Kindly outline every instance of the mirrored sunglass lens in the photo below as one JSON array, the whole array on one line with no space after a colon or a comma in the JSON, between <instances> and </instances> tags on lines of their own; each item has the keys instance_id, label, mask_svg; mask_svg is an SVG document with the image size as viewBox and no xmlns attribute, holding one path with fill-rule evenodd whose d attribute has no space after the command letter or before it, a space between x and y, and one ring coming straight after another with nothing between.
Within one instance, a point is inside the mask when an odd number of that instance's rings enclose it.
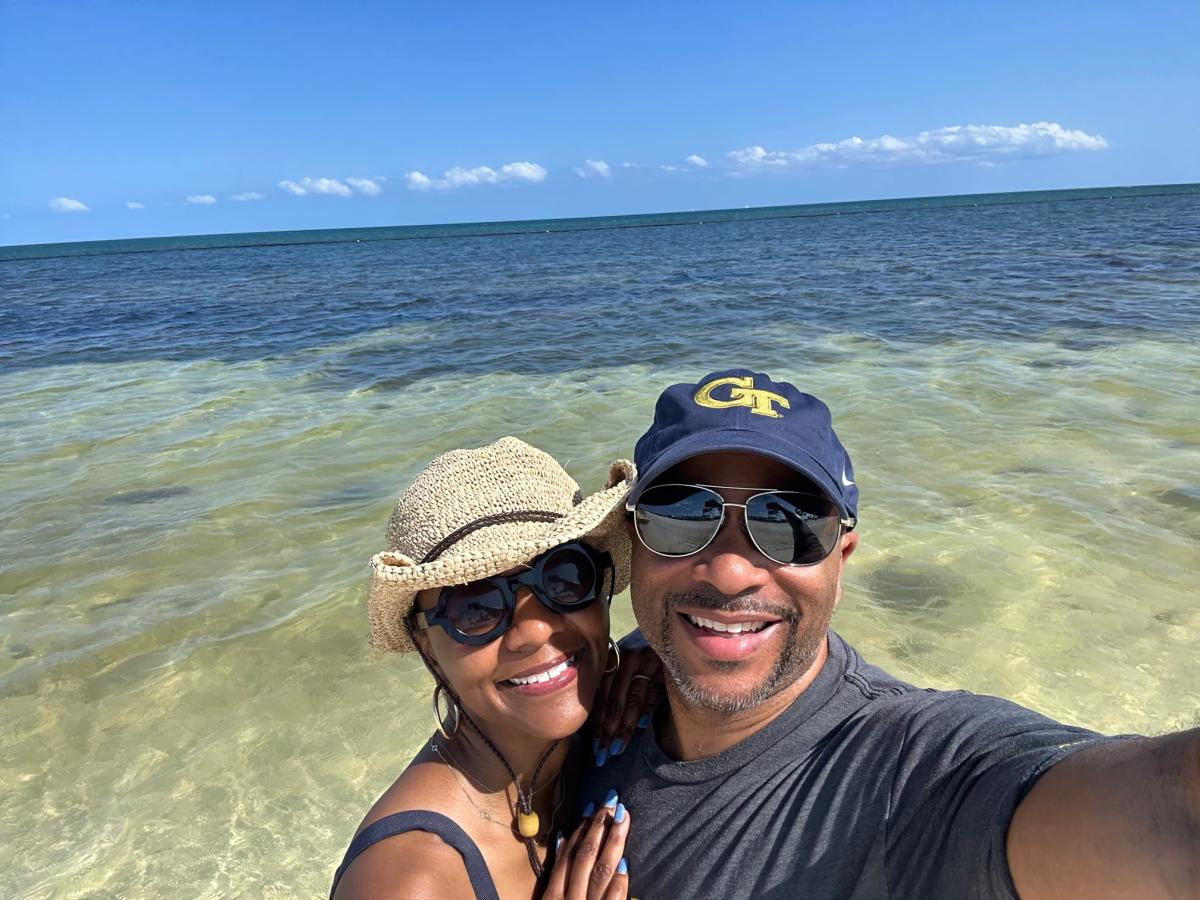
<instances>
[{"instance_id":1,"label":"mirrored sunglass lens","mask_svg":"<svg viewBox=\"0 0 1200 900\"><path fill-rule=\"evenodd\" d=\"M720 496L712 491L692 486L662 485L648 488L637 502L634 513L638 535L649 549L668 555L685 555L696 552L711 540L721 521L723 504Z\"/></svg>"},{"instance_id":2,"label":"mirrored sunglass lens","mask_svg":"<svg viewBox=\"0 0 1200 900\"><path fill-rule=\"evenodd\" d=\"M552 551L545 559L542 566L541 588L553 602L566 606L578 605L590 599L594 593L596 584L596 571L591 559L582 551L576 548L566 548Z\"/></svg>"},{"instance_id":3,"label":"mirrored sunglass lens","mask_svg":"<svg viewBox=\"0 0 1200 900\"><path fill-rule=\"evenodd\" d=\"M475 636L485 634L497 626L503 619L505 612L505 600L499 589L492 583L481 581L454 588L446 603L446 616L455 628L463 634Z\"/></svg>"},{"instance_id":4,"label":"mirrored sunglass lens","mask_svg":"<svg viewBox=\"0 0 1200 900\"><path fill-rule=\"evenodd\" d=\"M822 561L832 550L840 533L840 522L836 508L827 498L796 492L775 492L754 497L747 504L747 525L760 550L773 560L792 565L806 565Z\"/></svg>"}]
</instances>

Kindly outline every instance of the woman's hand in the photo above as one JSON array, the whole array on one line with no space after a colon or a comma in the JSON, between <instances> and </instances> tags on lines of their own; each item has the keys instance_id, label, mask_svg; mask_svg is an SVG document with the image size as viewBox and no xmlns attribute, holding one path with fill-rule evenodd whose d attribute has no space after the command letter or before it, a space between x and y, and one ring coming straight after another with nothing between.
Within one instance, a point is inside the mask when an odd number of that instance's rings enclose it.
<instances>
[{"instance_id":1,"label":"woman's hand","mask_svg":"<svg viewBox=\"0 0 1200 900\"><path fill-rule=\"evenodd\" d=\"M593 814L586 815L573 834L561 842L557 851L554 867L545 891L542 895L543 900L625 900L628 892L628 869L623 855L631 817L618 800L615 791L611 791L604 805Z\"/></svg>"},{"instance_id":2,"label":"woman's hand","mask_svg":"<svg viewBox=\"0 0 1200 900\"><path fill-rule=\"evenodd\" d=\"M597 694L595 705L594 752L596 765L603 766L609 758L620 754L629 744L635 729L649 725L651 713L663 696L663 679L661 661L636 629L620 641L620 664L614 672L606 674Z\"/></svg>"}]
</instances>

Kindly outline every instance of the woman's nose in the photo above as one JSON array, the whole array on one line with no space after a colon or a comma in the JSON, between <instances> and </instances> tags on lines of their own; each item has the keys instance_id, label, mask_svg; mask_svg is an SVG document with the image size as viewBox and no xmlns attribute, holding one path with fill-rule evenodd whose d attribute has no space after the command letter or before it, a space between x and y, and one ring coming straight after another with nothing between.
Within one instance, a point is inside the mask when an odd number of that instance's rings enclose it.
<instances>
[{"instance_id":1,"label":"woman's nose","mask_svg":"<svg viewBox=\"0 0 1200 900\"><path fill-rule=\"evenodd\" d=\"M562 616L541 603L528 587L521 586L516 591L512 625L505 635L507 646L512 649L541 645L562 627Z\"/></svg>"}]
</instances>

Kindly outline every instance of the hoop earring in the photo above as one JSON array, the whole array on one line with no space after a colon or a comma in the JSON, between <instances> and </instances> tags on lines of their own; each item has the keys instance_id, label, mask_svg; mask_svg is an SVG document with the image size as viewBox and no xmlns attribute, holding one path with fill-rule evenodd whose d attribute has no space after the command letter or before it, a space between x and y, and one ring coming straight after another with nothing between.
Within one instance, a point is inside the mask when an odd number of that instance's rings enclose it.
<instances>
[{"instance_id":1,"label":"hoop earring","mask_svg":"<svg viewBox=\"0 0 1200 900\"><path fill-rule=\"evenodd\" d=\"M461 721L461 711L451 693L439 682L435 688L432 700L432 706L437 732L446 740L450 740L457 734ZM446 695L448 704L447 717L451 717L453 722L451 729L448 734L444 725L445 719L442 715L439 702L444 690Z\"/></svg>"},{"instance_id":2,"label":"hoop earring","mask_svg":"<svg viewBox=\"0 0 1200 900\"><path fill-rule=\"evenodd\" d=\"M610 674L616 671L620 665L620 652L616 643L609 636L608 644L611 651L616 657L616 661L612 667L604 670L604 674Z\"/></svg>"}]
</instances>

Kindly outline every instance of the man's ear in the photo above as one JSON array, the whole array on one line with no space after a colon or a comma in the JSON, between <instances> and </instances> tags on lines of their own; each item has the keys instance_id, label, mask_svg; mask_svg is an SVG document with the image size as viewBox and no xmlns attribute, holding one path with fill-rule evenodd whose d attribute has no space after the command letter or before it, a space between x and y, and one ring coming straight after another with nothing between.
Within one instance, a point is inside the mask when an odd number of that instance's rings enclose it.
<instances>
[{"instance_id":1,"label":"man's ear","mask_svg":"<svg viewBox=\"0 0 1200 900\"><path fill-rule=\"evenodd\" d=\"M858 543L859 537L856 532L845 532L840 539L840 546L834 551L839 555L838 562L837 583L834 604L835 609L841 600L843 592L842 577L845 564L856 548Z\"/></svg>"},{"instance_id":2,"label":"man's ear","mask_svg":"<svg viewBox=\"0 0 1200 900\"><path fill-rule=\"evenodd\" d=\"M858 532L848 531L841 536L839 552L841 556L840 562L843 566L857 547L859 540Z\"/></svg>"}]
</instances>

